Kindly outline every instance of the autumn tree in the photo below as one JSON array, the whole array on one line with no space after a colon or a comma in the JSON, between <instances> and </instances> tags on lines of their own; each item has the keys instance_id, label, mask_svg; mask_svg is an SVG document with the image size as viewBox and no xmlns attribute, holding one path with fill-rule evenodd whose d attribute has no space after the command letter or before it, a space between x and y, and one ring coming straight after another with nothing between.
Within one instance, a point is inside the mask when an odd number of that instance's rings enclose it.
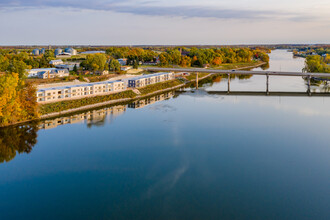
<instances>
[{"instance_id":1,"label":"autumn tree","mask_svg":"<svg viewBox=\"0 0 330 220\"><path fill-rule=\"evenodd\" d=\"M190 67L191 65L191 58L188 56L183 56L181 57L180 66L185 67Z\"/></svg>"}]
</instances>

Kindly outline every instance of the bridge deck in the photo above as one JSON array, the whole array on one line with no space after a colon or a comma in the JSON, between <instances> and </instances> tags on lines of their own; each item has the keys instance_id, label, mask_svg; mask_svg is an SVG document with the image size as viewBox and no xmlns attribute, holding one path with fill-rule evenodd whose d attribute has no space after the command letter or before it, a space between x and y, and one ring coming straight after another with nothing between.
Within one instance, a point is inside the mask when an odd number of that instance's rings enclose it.
<instances>
[{"instance_id":1,"label":"bridge deck","mask_svg":"<svg viewBox=\"0 0 330 220\"><path fill-rule=\"evenodd\" d=\"M143 68L144 70L149 71L154 71L175 72L195 72L206 73L221 74L242 75L259 75L280 76L294 76L309 77L307 76L314 77L330 77L330 73L310 73L292 72L288 72L268 71L254 71L234 70L219 70L215 69L195 68L164 68L150 67L146 67L148 68Z\"/></svg>"}]
</instances>

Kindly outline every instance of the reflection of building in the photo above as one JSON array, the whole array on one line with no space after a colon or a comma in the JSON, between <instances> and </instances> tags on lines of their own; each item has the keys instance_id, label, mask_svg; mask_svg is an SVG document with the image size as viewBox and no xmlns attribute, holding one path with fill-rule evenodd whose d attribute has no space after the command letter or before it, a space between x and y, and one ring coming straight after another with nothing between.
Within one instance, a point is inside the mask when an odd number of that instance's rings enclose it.
<instances>
[{"instance_id":1,"label":"reflection of building","mask_svg":"<svg viewBox=\"0 0 330 220\"><path fill-rule=\"evenodd\" d=\"M156 103L156 102L165 100L170 98L174 96L174 92L172 91L170 92L158 95L148 98L135 101L129 104L128 103L128 108L132 108L136 109L138 108L142 108L149 105Z\"/></svg>"},{"instance_id":2,"label":"reflection of building","mask_svg":"<svg viewBox=\"0 0 330 220\"><path fill-rule=\"evenodd\" d=\"M97 110L93 110L79 114L74 115L65 117L61 117L54 119L50 120L46 120L39 124L39 129L51 129L61 125L78 123L86 120L87 124L96 124L103 121L108 115L113 116L111 119L113 119L126 111L126 106L120 105L118 105Z\"/></svg>"},{"instance_id":3,"label":"reflection of building","mask_svg":"<svg viewBox=\"0 0 330 220\"><path fill-rule=\"evenodd\" d=\"M89 97L99 95L105 95L117 92L123 91L126 89L123 81L115 80L117 81L108 81L92 83L76 85L61 87L41 89L37 91L37 102L50 102L66 100L71 99L80 99L85 97Z\"/></svg>"},{"instance_id":4,"label":"reflection of building","mask_svg":"<svg viewBox=\"0 0 330 220\"><path fill-rule=\"evenodd\" d=\"M121 105L106 107L102 109L92 110L82 113L64 117L60 117L55 119L47 120L42 121L38 126L39 129L51 129L61 125L70 124L80 123L85 121L88 126L95 125L103 125L107 121L113 121L117 117L124 113L127 107L136 109L145 107L154 103L168 99L174 96L174 91L161 94L148 98L140 100L135 101L127 105Z\"/></svg>"}]
</instances>

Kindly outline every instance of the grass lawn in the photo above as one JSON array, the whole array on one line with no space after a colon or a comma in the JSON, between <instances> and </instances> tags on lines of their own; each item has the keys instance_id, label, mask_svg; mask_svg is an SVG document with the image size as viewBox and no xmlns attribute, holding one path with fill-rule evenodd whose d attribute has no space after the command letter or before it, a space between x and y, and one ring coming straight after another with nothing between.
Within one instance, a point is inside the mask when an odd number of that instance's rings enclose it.
<instances>
[{"instance_id":1,"label":"grass lawn","mask_svg":"<svg viewBox=\"0 0 330 220\"><path fill-rule=\"evenodd\" d=\"M151 85L149 85L145 87L138 89L141 93L141 95L144 95L165 89L177 86L182 84L182 82L181 81L176 79L177 80L173 80L165 82L158 83Z\"/></svg>"},{"instance_id":2,"label":"grass lawn","mask_svg":"<svg viewBox=\"0 0 330 220\"><path fill-rule=\"evenodd\" d=\"M133 91L129 90L123 92L107 95L101 96L97 96L80 99L73 100L69 100L58 102L53 103L43 104L39 106L39 114L42 115L51 113L56 112L77 108L84 106L113 100L127 98L132 98L136 97L136 95Z\"/></svg>"}]
</instances>

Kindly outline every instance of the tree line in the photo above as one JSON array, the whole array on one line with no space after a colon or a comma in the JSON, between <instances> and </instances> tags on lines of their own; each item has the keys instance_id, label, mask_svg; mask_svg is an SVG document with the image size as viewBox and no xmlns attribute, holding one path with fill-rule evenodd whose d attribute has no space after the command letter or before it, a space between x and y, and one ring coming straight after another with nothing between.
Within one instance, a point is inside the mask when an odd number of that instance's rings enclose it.
<instances>
[{"instance_id":1,"label":"tree line","mask_svg":"<svg viewBox=\"0 0 330 220\"><path fill-rule=\"evenodd\" d=\"M326 64L329 63L330 63L330 56L328 55L325 57L324 57L317 55L313 55L311 56L307 56L305 62L305 66L304 71L309 72L315 72L326 73L330 73L330 65Z\"/></svg>"}]
</instances>

